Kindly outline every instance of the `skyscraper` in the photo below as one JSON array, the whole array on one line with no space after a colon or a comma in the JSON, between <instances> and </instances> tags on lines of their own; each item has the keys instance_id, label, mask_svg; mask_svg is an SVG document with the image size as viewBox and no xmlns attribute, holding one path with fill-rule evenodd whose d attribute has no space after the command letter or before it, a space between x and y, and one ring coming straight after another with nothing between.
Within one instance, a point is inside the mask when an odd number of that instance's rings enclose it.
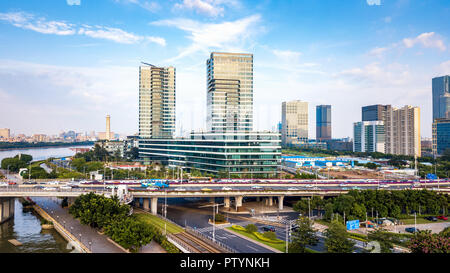
<instances>
[{"instance_id":1,"label":"skyscraper","mask_svg":"<svg viewBox=\"0 0 450 273\"><path fill-rule=\"evenodd\" d=\"M385 129L383 121L363 121L354 123L354 135L353 152L378 152L385 153Z\"/></svg>"},{"instance_id":2,"label":"skyscraper","mask_svg":"<svg viewBox=\"0 0 450 273\"><path fill-rule=\"evenodd\" d=\"M433 116L433 120L440 118L450 118L450 75L445 75L447 76L437 77L432 79L432 94Z\"/></svg>"},{"instance_id":3,"label":"skyscraper","mask_svg":"<svg viewBox=\"0 0 450 273\"><path fill-rule=\"evenodd\" d=\"M387 106L383 105L369 105L371 106L366 106L362 107L362 121L371 121L384 120L385 115L387 108Z\"/></svg>"},{"instance_id":4,"label":"skyscraper","mask_svg":"<svg viewBox=\"0 0 450 273\"><path fill-rule=\"evenodd\" d=\"M248 132L252 131L253 123L253 54L227 53L222 53L212 52L207 62L207 127L208 131L216 133L229 132Z\"/></svg>"},{"instance_id":5,"label":"skyscraper","mask_svg":"<svg viewBox=\"0 0 450 273\"><path fill-rule=\"evenodd\" d=\"M438 155L442 155L446 150L450 149L450 118L444 119L439 119L439 118L434 120L433 125L433 132L432 136L433 140L432 145L432 151L434 156Z\"/></svg>"},{"instance_id":6,"label":"skyscraper","mask_svg":"<svg viewBox=\"0 0 450 273\"><path fill-rule=\"evenodd\" d=\"M316 139L321 141L324 140L329 140L332 138L331 129L331 105L319 105L317 106L316 107Z\"/></svg>"},{"instance_id":7,"label":"skyscraper","mask_svg":"<svg viewBox=\"0 0 450 273\"><path fill-rule=\"evenodd\" d=\"M293 142L304 141L308 141L308 102L304 102L299 100L294 100L296 101L284 102L282 104L282 144L292 144Z\"/></svg>"},{"instance_id":8,"label":"skyscraper","mask_svg":"<svg viewBox=\"0 0 450 273\"><path fill-rule=\"evenodd\" d=\"M386 137L385 153L389 154L417 156L421 157L421 143L420 120L420 108L406 105L402 108L391 107L391 105L385 105L386 108L384 120Z\"/></svg>"},{"instance_id":9,"label":"skyscraper","mask_svg":"<svg viewBox=\"0 0 450 273\"><path fill-rule=\"evenodd\" d=\"M175 67L159 67L149 64L144 63L139 68L139 138L172 138L175 131L175 98L176 94L175 87Z\"/></svg>"}]
</instances>

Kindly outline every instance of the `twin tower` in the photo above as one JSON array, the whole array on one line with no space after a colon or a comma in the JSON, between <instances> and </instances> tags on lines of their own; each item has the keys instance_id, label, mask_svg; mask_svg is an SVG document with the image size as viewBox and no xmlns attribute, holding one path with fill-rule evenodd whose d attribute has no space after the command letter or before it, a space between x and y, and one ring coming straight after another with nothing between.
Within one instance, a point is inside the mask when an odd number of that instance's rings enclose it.
<instances>
[{"instance_id":1,"label":"twin tower","mask_svg":"<svg viewBox=\"0 0 450 273\"><path fill-rule=\"evenodd\" d=\"M213 52L206 63L207 71L207 131L213 133L244 132L252 132L253 122L253 54L225 53ZM169 139L174 137L176 116L176 69L172 67L158 67L143 62L139 69L139 137L146 139Z\"/></svg>"}]
</instances>

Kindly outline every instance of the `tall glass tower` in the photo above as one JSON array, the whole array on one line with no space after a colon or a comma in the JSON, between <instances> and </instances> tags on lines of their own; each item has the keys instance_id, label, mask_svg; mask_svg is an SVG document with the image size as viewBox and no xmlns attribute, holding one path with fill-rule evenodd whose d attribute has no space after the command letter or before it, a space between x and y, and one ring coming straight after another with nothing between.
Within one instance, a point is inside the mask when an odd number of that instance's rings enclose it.
<instances>
[{"instance_id":1,"label":"tall glass tower","mask_svg":"<svg viewBox=\"0 0 450 273\"><path fill-rule=\"evenodd\" d=\"M316 139L319 140L329 140L332 138L331 131L331 105L320 105L316 106Z\"/></svg>"},{"instance_id":2,"label":"tall glass tower","mask_svg":"<svg viewBox=\"0 0 450 273\"><path fill-rule=\"evenodd\" d=\"M221 53L213 52L207 62L207 128L209 132L219 133L230 132L248 132L252 131L253 123L253 54L227 53Z\"/></svg>"},{"instance_id":3,"label":"tall glass tower","mask_svg":"<svg viewBox=\"0 0 450 273\"><path fill-rule=\"evenodd\" d=\"M432 79L432 90L433 116L433 120L440 118L450 118L450 75L445 75L447 76L437 77Z\"/></svg>"},{"instance_id":4,"label":"tall glass tower","mask_svg":"<svg viewBox=\"0 0 450 273\"><path fill-rule=\"evenodd\" d=\"M139 67L139 138L173 138L175 130L175 119L176 115L175 108L175 67L159 67L149 64L143 63L144 65Z\"/></svg>"}]
</instances>

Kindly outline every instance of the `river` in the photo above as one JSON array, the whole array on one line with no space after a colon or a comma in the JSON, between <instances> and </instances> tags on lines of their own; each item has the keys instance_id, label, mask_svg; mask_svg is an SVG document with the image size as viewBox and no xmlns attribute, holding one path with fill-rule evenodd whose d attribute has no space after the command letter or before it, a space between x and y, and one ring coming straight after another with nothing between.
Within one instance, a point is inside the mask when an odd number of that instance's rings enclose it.
<instances>
[{"instance_id":1,"label":"river","mask_svg":"<svg viewBox=\"0 0 450 273\"><path fill-rule=\"evenodd\" d=\"M40 219L36 214L30 211L26 212L22 210L22 206L18 199L15 200L15 213L14 218L0 225L0 253L66 253L72 251L67 249L67 243L63 237L58 234L55 230L41 230ZM19 153L32 155L34 161L39 160L44 160L51 157L61 157L72 156L76 153L69 148L76 148L93 147L91 146L75 146L73 147L35 148L19 149L0 151L0 163L3 158L9 157L13 157ZM15 239L22 243L22 246L14 246L7 240Z\"/></svg>"}]
</instances>

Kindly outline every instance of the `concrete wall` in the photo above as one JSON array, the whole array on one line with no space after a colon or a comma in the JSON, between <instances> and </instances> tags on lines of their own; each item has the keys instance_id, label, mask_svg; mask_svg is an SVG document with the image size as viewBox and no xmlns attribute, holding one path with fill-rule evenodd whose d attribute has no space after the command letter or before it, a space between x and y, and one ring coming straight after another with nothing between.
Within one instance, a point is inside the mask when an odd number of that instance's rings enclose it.
<instances>
[{"instance_id":1,"label":"concrete wall","mask_svg":"<svg viewBox=\"0 0 450 273\"><path fill-rule=\"evenodd\" d=\"M10 219L14 216L15 204L14 205L15 199L16 198L0 198L0 224Z\"/></svg>"}]
</instances>

